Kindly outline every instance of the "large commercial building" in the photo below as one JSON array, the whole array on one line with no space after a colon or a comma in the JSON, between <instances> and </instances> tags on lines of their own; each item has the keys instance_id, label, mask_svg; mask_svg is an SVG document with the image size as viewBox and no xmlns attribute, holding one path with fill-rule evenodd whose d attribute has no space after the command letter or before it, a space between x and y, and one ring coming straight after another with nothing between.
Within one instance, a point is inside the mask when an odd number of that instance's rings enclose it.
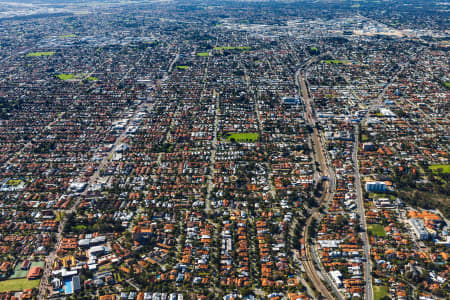
<instances>
[{"instance_id":1,"label":"large commercial building","mask_svg":"<svg viewBox=\"0 0 450 300\"><path fill-rule=\"evenodd\" d=\"M366 191L371 192L382 192L386 191L386 184L385 182L381 182L377 181L378 182L367 182L365 185L365 187Z\"/></svg>"},{"instance_id":2,"label":"large commercial building","mask_svg":"<svg viewBox=\"0 0 450 300\"><path fill-rule=\"evenodd\" d=\"M421 240L427 240L429 237L429 233L426 228L423 220L421 219L415 218L411 218L409 221L414 233L420 241Z\"/></svg>"}]
</instances>

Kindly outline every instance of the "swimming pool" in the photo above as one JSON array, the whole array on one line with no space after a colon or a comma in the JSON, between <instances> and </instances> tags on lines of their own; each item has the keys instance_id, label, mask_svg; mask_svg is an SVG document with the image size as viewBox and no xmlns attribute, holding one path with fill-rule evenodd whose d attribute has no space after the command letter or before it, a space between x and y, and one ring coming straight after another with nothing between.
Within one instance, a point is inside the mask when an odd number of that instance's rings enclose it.
<instances>
[{"instance_id":1,"label":"swimming pool","mask_svg":"<svg viewBox=\"0 0 450 300\"><path fill-rule=\"evenodd\" d=\"M72 278L71 277L69 278L64 279L64 286L65 294L72 294L73 292Z\"/></svg>"}]
</instances>

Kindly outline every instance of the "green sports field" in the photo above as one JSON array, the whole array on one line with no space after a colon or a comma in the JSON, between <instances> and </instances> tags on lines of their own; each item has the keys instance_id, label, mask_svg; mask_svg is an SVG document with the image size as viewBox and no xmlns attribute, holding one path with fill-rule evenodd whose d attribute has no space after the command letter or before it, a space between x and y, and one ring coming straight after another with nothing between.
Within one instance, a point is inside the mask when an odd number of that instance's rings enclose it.
<instances>
[{"instance_id":1,"label":"green sports field","mask_svg":"<svg viewBox=\"0 0 450 300\"><path fill-rule=\"evenodd\" d=\"M377 285L373 286L373 290L374 298L375 300L379 300L386 296L388 296L388 287L386 286L375 286Z\"/></svg>"},{"instance_id":2,"label":"green sports field","mask_svg":"<svg viewBox=\"0 0 450 300\"><path fill-rule=\"evenodd\" d=\"M14 272L10 277L10 279L13 279L26 278L27 274L28 274L29 270L22 270L21 267L21 262L17 264L14 270ZM38 261L40 262L32 262L30 268L35 267L44 267L44 262L42 261Z\"/></svg>"},{"instance_id":3,"label":"green sports field","mask_svg":"<svg viewBox=\"0 0 450 300\"><path fill-rule=\"evenodd\" d=\"M329 64L344 64L349 62L345 60L331 59L333 60L322 60L322 63Z\"/></svg>"},{"instance_id":4,"label":"green sports field","mask_svg":"<svg viewBox=\"0 0 450 300\"><path fill-rule=\"evenodd\" d=\"M369 231L374 235L379 237L383 237L387 235L386 234L385 230L383 226L379 224L370 224L366 226L368 230Z\"/></svg>"},{"instance_id":5,"label":"green sports field","mask_svg":"<svg viewBox=\"0 0 450 300\"><path fill-rule=\"evenodd\" d=\"M233 133L229 135L225 138L229 141L231 141L233 140L237 142L255 142L258 138L259 137L258 133Z\"/></svg>"},{"instance_id":6,"label":"green sports field","mask_svg":"<svg viewBox=\"0 0 450 300\"><path fill-rule=\"evenodd\" d=\"M31 289L36 288L39 286L40 280L29 280L25 278L21 279L13 279L4 281L0 281L0 293L11 291L22 291L26 289Z\"/></svg>"},{"instance_id":7,"label":"green sports field","mask_svg":"<svg viewBox=\"0 0 450 300\"><path fill-rule=\"evenodd\" d=\"M73 74L60 74L56 75L56 77L62 80L69 80L74 78L76 76Z\"/></svg>"},{"instance_id":8,"label":"green sports field","mask_svg":"<svg viewBox=\"0 0 450 300\"><path fill-rule=\"evenodd\" d=\"M432 173L437 173L439 169L442 169L442 171L445 175L446 174L450 173L450 165L443 164L440 164L436 165L431 165L429 168L434 172Z\"/></svg>"},{"instance_id":9,"label":"green sports field","mask_svg":"<svg viewBox=\"0 0 450 300\"><path fill-rule=\"evenodd\" d=\"M238 47L230 46L219 46L212 48L215 50L237 50L246 51L251 50L251 47L245 46L236 46Z\"/></svg>"},{"instance_id":10,"label":"green sports field","mask_svg":"<svg viewBox=\"0 0 450 300\"><path fill-rule=\"evenodd\" d=\"M25 56L30 57L35 57L46 56L50 56L56 53L54 52L31 52L33 53L29 53Z\"/></svg>"},{"instance_id":11,"label":"green sports field","mask_svg":"<svg viewBox=\"0 0 450 300\"><path fill-rule=\"evenodd\" d=\"M66 34L68 35L63 35L57 37L59 38L73 38L78 36L74 34Z\"/></svg>"}]
</instances>

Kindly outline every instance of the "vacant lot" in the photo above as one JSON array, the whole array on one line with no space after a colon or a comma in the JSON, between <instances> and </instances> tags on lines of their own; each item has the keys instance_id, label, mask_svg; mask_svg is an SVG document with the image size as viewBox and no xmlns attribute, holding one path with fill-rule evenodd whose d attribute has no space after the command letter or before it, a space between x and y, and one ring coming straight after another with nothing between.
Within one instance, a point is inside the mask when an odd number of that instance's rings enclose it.
<instances>
[{"instance_id":1,"label":"vacant lot","mask_svg":"<svg viewBox=\"0 0 450 300\"><path fill-rule=\"evenodd\" d=\"M258 133L233 133L229 135L225 138L229 141L244 142L255 142L258 138L259 137Z\"/></svg>"},{"instance_id":2,"label":"vacant lot","mask_svg":"<svg viewBox=\"0 0 450 300\"><path fill-rule=\"evenodd\" d=\"M209 56L209 53L207 52L201 52L197 53L197 57L198 56L204 57Z\"/></svg>"},{"instance_id":3,"label":"vacant lot","mask_svg":"<svg viewBox=\"0 0 450 300\"><path fill-rule=\"evenodd\" d=\"M187 70L189 67L188 66L180 65L175 67L178 69Z\"/></svg>"},{"instance_id":4,"label":"vacant lot","mask_svg":"<svg viewBox=\"0 0 450 300\"><path fill-rule=\"evenodd\" d=\"M39 286L40 280L29 280L25 278L21 279L13 279L4 281L0 281L0 293L11 291L22 291L26 289L31 289L36 288Z\"/></svg>"},{"instance_id":5,"label":"vacant lot","mask_svg":"<svg viewBox=\"0 0 450 300\"><path fill-rule=\"evenodd\" d=\"M383 226L379 224L370 224L366 226L368 227L367 229L374 235L379 237L383 237L387 235L386 234L385 230Z\"/></svg>"}]
</instances>

